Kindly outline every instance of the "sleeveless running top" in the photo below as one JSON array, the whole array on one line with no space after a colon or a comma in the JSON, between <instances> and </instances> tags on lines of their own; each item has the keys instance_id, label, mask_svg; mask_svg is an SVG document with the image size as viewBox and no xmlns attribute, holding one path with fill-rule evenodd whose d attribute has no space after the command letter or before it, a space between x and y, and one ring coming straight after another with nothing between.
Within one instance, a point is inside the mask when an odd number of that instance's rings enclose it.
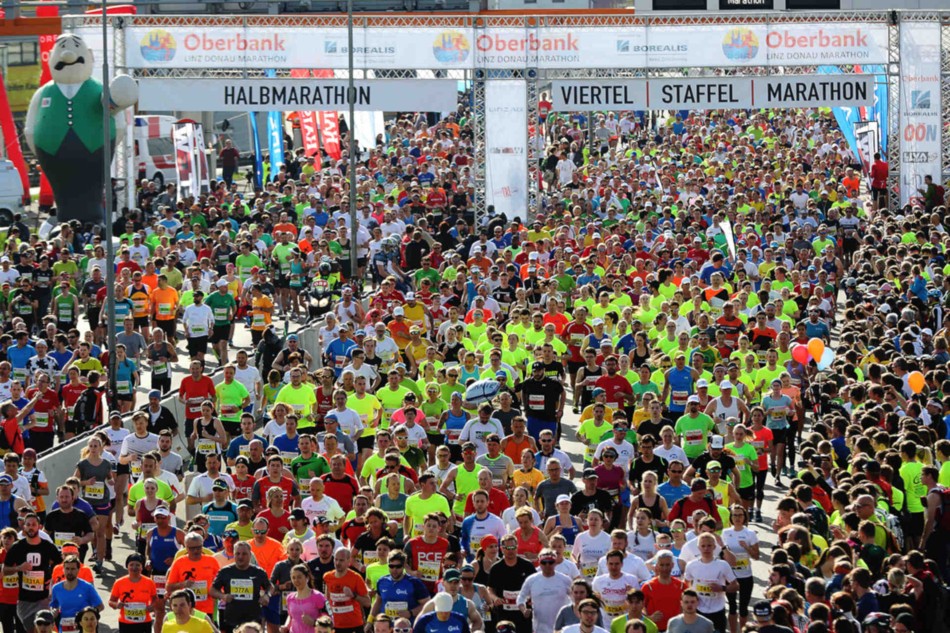
<instances>
[{"instance_id":1,"label":"sleeveless running top","mask_svg":"<svg viewBox=\"0 0 950 633\"><path fill-rule=\"evenodd\" d=\"M446 438L447 444L459 444L459 437L468 419L466 414L455 415L450 409L447 413L446 423L445 421Z\"/></svg>"},{"instance_id":2,"label":"sleeveless running top","mask_svg":"<svg viewBox=\"0 0 950 633\"><path fill-rule=\"evenodd\" d=\"M520 527L513 532L517 540L518 550L518 554L532 553L538 555L542 548L542 544L540 540L540 530L536 527L532 529L532 534L527 540L523 539L523 532ZM538 566L537 560L534 566Z\"/></svg>"},{"instance_id":3,"label":"sleeveless running top","mask_svg":"<svg viewBox=\"0 0 950 633\"><path fill-rule=\"evenodd\" d=\"M530 438L526 434L521 442L516 442L510 439L507 444L504 451L505 455L509 457L515 464L521 464L521 454L525 448L530 448Z\"/></svg>"},{"instance_id":4,"label":"sleeveless running top","mask_svg":"<svg viewBox=\"0 0 950 633\"><path fill-rule=\"evenodd\" d=\"M555 515L555 526L563 527L561 533L566 540L568 546L573 546L576 536L580 532L579 527L576 521L572 516L571 521L571 526L569 527L562 525L560 519L560 515Z\"/></svg>"},{"instance_id":5,"label":"sleeveless running top","mask_svg":"<svg viewBox=\"0 0 950 633\"><path fill-rule=\"evenodd\" d=\"M686 406L687 400L693 391L693 384L692 371L689 367L685 367L681 370L675 367L670 370L669 376L670 392L670 396L669 411L684 413Z\"/></svg>"},{"instance_id":6,"label":"sleeveless running top","mask_svg":"<svg viewBox=\"0 0 950 633\"><path fill-rule=\"evenodd\" d=\"M733 397L730 405L726 406L722 401L721 396L714 399L716 403L716 411L715 416L718 421L724 421L728 418L732 417L737 418L739 417L739 410L737 398Z\"/></svg>"},{"instance_id":7,"label":"sleeveless running top","mask_svg":"<svg viewBox=\"0 0 950 633\"><path fill-rule=\"evenodd\" d=\"M172 527L168 535L164 536L159 535L157 530L153 532L149 540L150 552L150 561L152 566L153 574L160 575L166 575L169 567L165 562L168 559L173 558L179 547L176 537L178 528Z\"/></svg>"}]
</instances>

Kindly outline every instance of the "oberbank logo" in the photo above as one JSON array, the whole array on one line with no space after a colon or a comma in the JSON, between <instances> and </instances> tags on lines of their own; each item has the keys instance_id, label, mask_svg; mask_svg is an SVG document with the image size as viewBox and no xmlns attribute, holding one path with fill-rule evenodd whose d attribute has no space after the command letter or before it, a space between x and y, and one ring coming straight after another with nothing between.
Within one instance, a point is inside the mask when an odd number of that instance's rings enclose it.
<instances>
[{"instance_id":1,"label":"oberbank logo","mask_svg":"<svg viewBox=\"0 0 950 633\"><path fill-rule=\"evenodd\" d=\"M722 40L722 50L727 59L741 61L754 59L758 53L759 49L759 40L757 35L749 28L740 26L729 29Z\"/></svg>"},{"instance_id":2,"label":"oberbank logo","mask_svg":"<svg viewBox=\"0 0 950 633\"><path fill-rule=\"evenodd\" d=\"M508 36L497 34L484 34L477 37L476 42L476 49L480 52L575 52L579 52L579 43L572 33L562 37L538 37L532 33L527 36Z\"/></svg>"},{"instance_id":3,"label":"oberbank logo","mask_svg":"<svg viewBox=\"0 0 950 633\"><path fill-rule=\"evenodd\" d=\"M167 31L163 29L152 29L140 40L140 52L144 60L148 62L155 63L168 62L174 59L177 47L174 37Z\"/></svg>"},{"instance_id":4,"label":"oberbank logo","mask_svg":"<svg viewBox=\"0 0 950 633\"><path fill-rule=\"evenodd\" d=\"M457 63L464 62L468 57L470 53L470 44L466 36L461 32L454 30L447 30L440 33L433 42L433 54L436 60L441 63Z\"/></svg>"}]
</instances>

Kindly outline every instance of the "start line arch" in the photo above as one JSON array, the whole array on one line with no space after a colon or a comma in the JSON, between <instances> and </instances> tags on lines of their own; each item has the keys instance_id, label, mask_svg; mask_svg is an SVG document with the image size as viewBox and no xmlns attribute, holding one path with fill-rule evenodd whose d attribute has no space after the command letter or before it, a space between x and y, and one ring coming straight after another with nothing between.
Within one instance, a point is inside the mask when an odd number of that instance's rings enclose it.
<instances>
[{"instance_id":1,"label":"start line arch","mask_svg":"<svg viewBox=\"0 0 950 633\"><path fill-rule=\"evenodd\" d=\"M889 187L894 205L908 201L926 174L942 180L950 175L950 11L917 11L756 13L692 16L666 15L635 16L626 11L526 15L498 14L361 14L354 16L354 80L366 90L364 109L426 111L426 107L406 107L435 94L449 83L466 82L472 89L477 216L483 215L489 205L520 217L539 211L538 171L542 148L536 139L540 91L566 87L564 94L614 95L602 103L564 102L564 110L624 110L768 107L754 97L783 91L767 87L795 83L790 95L829 95L807 88L818 83L843 98L837 104L847 108L855 85L873 86L876 102L887 99L886 115L877 122L890 166ZM273 95L275 82L296 93L339 95L339 81L350 78L346 15L284 16L132 16L108 16L111 35L110 65L140 80L144 94L179 94L192 105L181 110L225 109L206 99L216 86L260 90ZM71 16L63 19L64 30L79 33L101 57L101 16ZM125 145L117 148L118 176L134 191L129 133ZM320 69L327 80L307 91L293 89L298 69ZM234 109L298 109L295 104L278 101L270 108L252 99ZM662 90L693 95L693 101L656 101ZM777 108L828 104L795 99L771 103ZM331 96L325 106L310 101L306 109L344 109ZM851 109L850 123L867 123ZM368 97L374 87L379 99ZM139 107L149 109L147 97Z\"/></svg>"}]
</instances>

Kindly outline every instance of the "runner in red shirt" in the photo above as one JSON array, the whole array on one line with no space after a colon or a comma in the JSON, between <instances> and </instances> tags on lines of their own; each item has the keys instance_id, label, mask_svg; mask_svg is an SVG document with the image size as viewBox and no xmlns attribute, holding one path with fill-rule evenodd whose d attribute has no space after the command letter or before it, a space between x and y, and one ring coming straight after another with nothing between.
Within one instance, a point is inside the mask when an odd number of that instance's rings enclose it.
<instances>
[{"instance_id":1,"label":"runner in red shirt","mask_svg":"<svg viewBox=\"0 0 950 633\"><path fill-rule=\"evenodd\" d=\"M195 360L190 363L190 375L181 379L178 400L185 405L185 433L188 438L189 450L194 452L194 446L191 438L194 428L194 423L201 415L201 403L207 400L215 401L216 397L215 384L209 376L203 375L203 366L201 361Z\"/></svg>"},{"instance_id":2,"label":"runner in red shirt","mask_svg":"<svg viewBox=\"0 0 950 633\"><path fill-rule=\"evenodd\" d=\"M51 379L47 374L38 372L35 378L35 383L39 387L31 387L26 394L26 399L32 399L39 394L28 423L33 425L26 443L27 448L34 448L38 454L53 447L56 430L62 431L63 417L63 412L58 394L51 387Z\"/></svg>"},{"instance_id":3,"label":"runner in red shirt","mask_svg":"<svg viewBox=\"0 0 950 633\"><path fill-rule=\"evenodd\" d=\"M257 479L252 475L248 474L249 468L249 461L247 457L243 456L239 456L235 459L234 470L232 477L234 487L232 490L232 499L236 502L243 499L251 499L254 485Z\"/></svg>"},{"instance_id":4,"label":"runner in red shirt","mask_svg":"<svg viewBox=\"0 0 950 633\"><path fill-rule=\"evenodd\" d=\"M257 512L266 509L267 493L270 488L277 487L283 490L283 504L286 511L293 505L297 506L300 500L300 493L296 483L293 479L283 476L284 463L280 456L274 455L267 459L267 476L255 482L251 497Z\"/></svg>"},{"instance_id":5,"label":"runner in red shirt","mask_svg":"<svg viewBox=\"0 0 950 633\"><path fill-rule=\"evenodd\" d=\"M405 546L405 550L409 561L409 573L421 579L433 596L437 591L437 584L442 572L442 561L449 548L449 541L439 536L441 525L440 514L430 513L425 517L423 534L408 540Z\"/></svg>"},{"instance_id":6,"label":"runner in red shirt","mask_svg":"<svg viewBox=\"0 0 950 633\"><path fill-rule=\"evenodd\" d=\"M72 419L74 414L74 407L80 396L88 386L79 381L80 373L77 368L70 368L67 372L68 382L61 387L61 398L67 420Z\"/></svg>"},{"instance_id":7,"label":"runner in red shirt","mask_svg":"<svg viewBox=\"0 0 950 633\"><path fill-rule=\"evenodd\" d=\"M567 347L567 367L571 382L572 390L576 391L576 377L579 369L585 365L583 351L588 337L593 331L592 327L587 323L587 309L583 307L577 307L574 313L574 320L567 324L561 332L561 338Z\"/></svg>"},{"instance_id":8,"label":"runner in red shirt","mask_svg":"<svg viewBox=\"0 0 950 633\"><path fill-rule=\"evenodd\" d=\"M617 374L619 364L616 356L612 355L604 359L604 368L607 373L596 380L595 386L603 389L606 393L606 405L616 410L622 409L626 406L635 404L636 400L633 393L632 387L626 378Z\"/></svg>"}]
</instances>

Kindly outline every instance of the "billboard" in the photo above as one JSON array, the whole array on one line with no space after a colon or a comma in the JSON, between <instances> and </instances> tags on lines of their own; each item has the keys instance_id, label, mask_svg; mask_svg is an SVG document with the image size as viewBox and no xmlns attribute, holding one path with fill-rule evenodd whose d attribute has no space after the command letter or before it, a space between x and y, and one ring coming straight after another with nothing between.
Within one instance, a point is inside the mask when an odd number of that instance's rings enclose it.
<instances>
[{"instance_id":1,"label":"billboard","mask_svg":"<svg viewBox=\"0 0 950 633\"><path fill-rule=\"evenodd\" d=\"M903 22L900 31L900 70L901 74L900 95L900 190L901 204L906 204L912 198L920 195L917 190L924 186L924 177L930 174L938 184L941 179L941 52L941 28L939 23L919 22Z\"/></svg>"},{"instance_id":2,"label":"billboard","mask_svg":"<svg viewBox=\"0 0 950 633\"><path fill-rule=\"evenodd\" d=\"M653 68L821 65L825 64L887 64L887 25L874 23L842 22L817 24L707 24L583 27L394 28L370 27L356 29L354 36L354 65L362 69L500 69L534 67L545 69L586 68ZM125 29L127 66L131 68L245 68L249 69L313 67L345 70L348 66L348 46L345 28L263 27L200 27L180 26L154 27L133 26Z\"/></svg>"}]
</instances>

